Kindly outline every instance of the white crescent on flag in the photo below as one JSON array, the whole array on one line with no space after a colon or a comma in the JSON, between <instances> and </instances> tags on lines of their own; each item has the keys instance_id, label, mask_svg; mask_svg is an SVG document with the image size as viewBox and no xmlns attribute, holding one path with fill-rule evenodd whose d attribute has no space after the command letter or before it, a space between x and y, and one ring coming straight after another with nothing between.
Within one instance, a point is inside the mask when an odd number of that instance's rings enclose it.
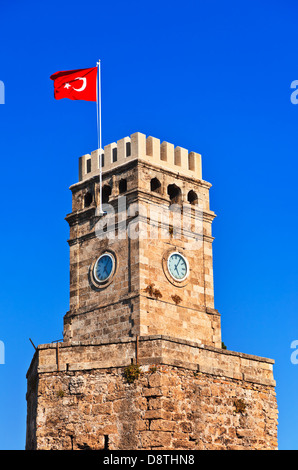
<instances>
[{"instance_id":1,"label":"white crescent on flag","mask_svg":"<svg viewBox=\"0 0 298 470\"><path fill-rule=\"evenodd\" d=\"M100 72L96 66L91 68L63 71L59 71L51 75L50 79L54 81L54 95L55 99L68 98L72 100L97 101L97 76ZM1 82L0 84L0 93L1 91Z\"/></svg>"},{"instance_id":2,"label":"white crescent on flag","mask_svg":"<svg viewBox=\"0 0 298 470\"><path fill-rule=\"evenodd\" d=\"M77 89L73 87L74 90L79 92L84 90L86 88L87 82L87 78L85 77L78 77L73 80L82 80L83 82L82 86L81 87Z\"/></svg>"}]
</instances>

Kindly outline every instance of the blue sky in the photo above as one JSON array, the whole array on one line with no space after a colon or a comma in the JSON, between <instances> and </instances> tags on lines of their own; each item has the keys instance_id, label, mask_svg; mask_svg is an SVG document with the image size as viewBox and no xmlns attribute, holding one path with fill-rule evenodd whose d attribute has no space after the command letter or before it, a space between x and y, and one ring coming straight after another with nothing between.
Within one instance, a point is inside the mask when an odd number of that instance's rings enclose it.
<instances>
[{"instance_id":1,"label":"blue sky","mask_svg":"<svg viewBox=\"0 0 298 470\"><path fill-rule=\"evenodd\" d=\"M1 0L0 79L5 85L5 104L0 106L1 204L0 339L5 344L5 364L0 365L0 449L23 449L25 445L26 410L26 373L34 351L29 338L37 345L62 338L63 316L68 309L68 227L64 218L71 210L71 194L68 188L78 180L78 157L95 149L97 144L95 103L65 100L55 101L50 75L57 71L95 66L99 58L102 64L102 128L104 145L136 132L142 132L202 154L204 179L211 182L211 208L217 215L213 225L214 247L215 306L222 314L222 337L228 349L275 359L274 371L279 412L279 449L298 449L297 421L298 417L297 387L298 365L291 363L291 342L298 339L297 240L298 106L291 103L291 82L298 79L298 54L297 3L293 1L188 1L114 2L66 0L62 2L13 1Z\"/></svg>"}]
</instances>

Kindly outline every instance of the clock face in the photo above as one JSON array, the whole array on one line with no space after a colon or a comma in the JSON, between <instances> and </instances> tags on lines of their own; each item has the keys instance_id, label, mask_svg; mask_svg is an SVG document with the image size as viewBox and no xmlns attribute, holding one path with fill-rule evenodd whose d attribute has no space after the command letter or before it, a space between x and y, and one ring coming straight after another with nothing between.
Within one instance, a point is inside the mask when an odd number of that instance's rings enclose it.
<instances>
[{"instance_id":1,"label":"clock face","mask_svg":"<svg viewBox=\"0 0 298 470\"><path fill-rule=\"evenodd\" d=\"M169 272L173 278L177 281L181 281L185 280L189 273L189 268L187 259L184 256L177 252L172 252L174 253L171 253L168 259L168 268Z\"/></svg>"},{"instance_id":2,"label":"clock face","mask_svg":"<svg viewBox=\"0 0 298 470\"><path fill-rule=\"evenodd\" d=\"M113 256L109 253L105 253L99 257L94 266L94 276L97 281L101 283L107 281L110 277L112 274L114 270L115 261Z\"/></svg>"}]
</instances>

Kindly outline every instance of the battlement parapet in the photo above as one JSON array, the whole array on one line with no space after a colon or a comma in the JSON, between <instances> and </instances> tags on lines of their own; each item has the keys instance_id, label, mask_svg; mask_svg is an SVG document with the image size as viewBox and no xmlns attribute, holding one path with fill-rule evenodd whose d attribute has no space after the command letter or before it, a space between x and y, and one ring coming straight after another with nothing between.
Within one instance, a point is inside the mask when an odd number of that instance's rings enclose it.
<instances>
[{"instance_id":1,"label":"battlement parapet","mask_svg":"<svg viewBox=\"0 0 298 470\"><path fill-rule=\"evenodd\" d=\"M104 147L104 151L101 152L102 164L102 171L103 173L133 160L138 159L152 163L187 176L202 180L201 155L178 146L175 148L173 144L166 142L160 143L160 139L155 138L138 132L128 137L123 138ZM100 162L99 157L100 151L99 149L82 156L79 160L79 181L83 181L99 174Z\"/></svg>"}]
</instances>

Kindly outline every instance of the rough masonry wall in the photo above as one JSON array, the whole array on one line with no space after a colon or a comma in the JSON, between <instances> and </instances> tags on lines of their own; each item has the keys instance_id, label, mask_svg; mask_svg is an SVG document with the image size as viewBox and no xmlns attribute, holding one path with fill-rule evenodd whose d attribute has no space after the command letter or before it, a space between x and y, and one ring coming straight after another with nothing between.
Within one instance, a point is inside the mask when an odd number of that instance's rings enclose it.
<instances>
[{"instance_id":1,"label":"rough masonry wall","mask_svg":"<svg viewBox=\"0 0 298 470\"><path fill-rule=\"evenodd\" d=\"M273 360L200 345L193 342L160 336L121 339L117 342L91 342L72 344L45 344L38 347L27 374L28 383L27 398L28 407L27 420L27 449L144 449L277 449L277 408L272 368ZM139 364L140 375L130 384L124 374L132 365Z\"/></svg>"},{"instance_id":2,"label":"rough masonry wall","mask_svg":"<svg viewBox=\"0 0 298 470\"><path fill-rule=\"evenodd\" d=\"M277 411L274 387L225 378L176 367L158 365L152 366L141 366L142 374L132 383L128 383L124 375L124 368L116 368L82 371L66 371L40 374L39 378L36 435L30 433L30 422L35 421L34 410L32 416L28 415L27 449L63 450L96 449L184 449L212 449L216 450L231 449L275 449L277 445ZM34 401L36 397L33 389L28 394L28 401Z\"/></svg>"}]
</instances>

